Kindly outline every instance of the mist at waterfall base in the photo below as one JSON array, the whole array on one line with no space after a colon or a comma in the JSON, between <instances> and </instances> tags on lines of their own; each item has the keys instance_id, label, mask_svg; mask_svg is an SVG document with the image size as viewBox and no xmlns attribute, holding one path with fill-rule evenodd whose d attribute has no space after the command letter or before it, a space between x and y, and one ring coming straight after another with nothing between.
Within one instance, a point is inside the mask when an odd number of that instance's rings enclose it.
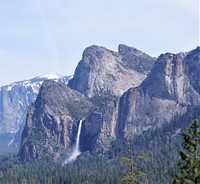
<instances>
[{"instance_id":1,"label":"mist at waterfall base","mask_svg":"<svg viewBox=\"0 0 200 184\"><path fill-rule=\"evenodd\" d=\"M74 146L70 155L69 153L69 155L65 160L63 163L63 165L74 161L81 152L80 151L80 137L82 125L82 120L80 120L76 139L75 148Z\"/></svg>"}]
</instances>

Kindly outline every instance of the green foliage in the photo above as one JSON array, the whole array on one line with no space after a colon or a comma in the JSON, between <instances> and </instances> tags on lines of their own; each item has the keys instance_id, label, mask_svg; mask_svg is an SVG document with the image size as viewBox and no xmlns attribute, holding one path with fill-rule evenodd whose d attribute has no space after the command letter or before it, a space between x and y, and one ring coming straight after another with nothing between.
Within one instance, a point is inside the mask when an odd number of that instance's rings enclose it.
<instances>
[{"instance_id":1,"label":"green foliage","mask_svg":"<svg viewBox=\"0 0 200 184\"><path fill-rule=\"evenodd\" d=\"M104 94L100 95L96 95L87 101L78 101L80 102L72 101L67 103L67 107L69 112L72 117L78 120L82 119L88 116L95 108L100 106L106 102L114 100L115 97L111 95L107 95Z\"/></svg>"},{"instance_id":2,"label":"green foliage","mask_svg":"<svg viewBox=\"0 0 200 184\"><path fill-rule=\"evenodd\" d=\"M123 174L122 181L121 179L122 184L144 184L146 183L144 179L142 178L146 176L144 173L140 173L136 174L137 173L131 174L132 173L128 173L124 175Z\"/></svg>"},{"instance_id":3,"label":"green foliage","mask_svg":"<svg viewBox=\"0 0 200 184\"><path fill-rule=\"evenodd\" d=\"M90 99L92 103L96 106L100 106L104 104L105 102L112 101L116 98L115 97L111 95L101 94L103 95L96 95Z\"/></svg>"},{"instance_id":4,"label":"green foliage","mask_svg":"<svg viewBox=\"0 0 200 184\"><path fill-rule=\"evenodd\" d=\"M137 183L137 178L138 176L134 174L134 175L130 173L126 174L122 177L122 184L133 184Z\"/></svg>"},{"instance_id":5,"label":"green foliage","mask_svg":"<svg viewBox=\"0 0 200 184\"><path fill-rule=\"evenodd\" d=\"M146 155L146 161L140 160L135 161L141 168L142 172L147 173L148 184L170 184L173 182L172 175L178 172L178 166L176 165L177 157L178 153L181 148L182 141L181 140L181 131L186 129L189 125L189 122L195 118L200 117L200 107L189 107L186 114L182 115L177 115L169 122L167 122L162 126L147 130L140 135L134 138L133 146L134 156L141 155ZM129 147L127 142L123 140L117 140L112 143L111 149L107 152L109 159L119 157L129 157Z\"/></svg>"},{"instance_id":6,"label":"green foliage","mask_svg":"<svg viewBox=\"0 0 200 184\"><path fill-rule=\"evenodd\" d=\"M145 157L140 155L138 156L133 154L133 141L129 141L129 157L122 157L123 162L125 163L127 167L127 171L122 177L122 184L130 184L134 183L137 184L145 183L145 178L146 174L142 172L140 166L135 162L139 159L145 160Z\"/></svg>"},{"instance_id":7,"label":"green foliage","mask_svg":"<svg viewBox=\"0 0 200 184\"><path fill-rule=\"evenodd\" d=\"M46 158L41 160L37 160L25 163L24 164L20 163L16 157L0 157L0 184L20 184L22 183L27 184L33 183L44 184L48 183L61 184L67 183L68 184L75 184L79 183L84 184L120 184L122 176L128 173L129 167L124 164L121 158L123 157L127 158L130 154L129 149L129 143L125 140L117 140L112 143L111 147L103 156L98 154L94 155L87 153L83 153L74 163L63 166L59 163L55 163L51 158ZM181 147L181 136L179 132L187 128L191 120L200 116L200 107L193 107L188 109L186 114L182 116L176 115L169 124L166 122L163 126L148 130L140 135L135 137L133 143L133 157L142 155L146 155L146 160L136 159L134 163L140 166L142 172L145 173L149 184L172 184L172 174L178 172L178 167L176 164L177 156ZM186 160L188 153L184 152L181 157ZM131 176L127 175L127 179ZM183 155L187 153L187 156Z\"/></svg>"},{"instance_id":8,"label":"green foliage","mask_svg":"<svg viewBox=\"0 0 200 184\"><path fill-rule=\"evenodd\" d=\"M180 151L180 155L181 161L178 162L178 165L180 169L180 173L175 176L174 181L175 184L196 184L200 183L200 155L199 151L200 141L200 125L197 120L193 120L188 129L187 132L183 132L182 134L183 138L183 143L185 151L186 152Z\"/></svg>"},{"instance_id":9,"label":"green foliage","mask_svg":"<svg viewBox=\"0 0 200 184\"><path fill-rule=\"evenodd\" d=\"M14 164L6 170L2 171L1 169L3 165L7 165L8 159L0 163L0 173L2 173L0 176L0 183L3 184L13 183L14 184L22 184L20 183L28 184L32 183L43 184L79 184L77 183L86 184L120 184L120 178L124 169L123 164L119 160L115 159L109 161L104 157L101 156L88 154L87 153L82 155L80 159L71 164L69 164L62 166L61 164L54 162L51 157L47 157L42 159L29 162L22 164Z\"/></svg>"},{"instance_id":10,"label":"green foliage","mask_svg":"<svg viewBox=\"0 0 200 184\"><path fill-rule=\"evenodd\" d=\"M122 176L122 184L133 184L131 183L138 184L136 183L140 184L145 183L146 179L146 174L141 171L139 165L132 161L134 160L127 158L123 158L124 163L131 168L131 169ZM141 157L136 157L139 158Z\"/></svg>"},{"instance_id":11,"label":"green foliage","mask_svg":"<svg viewBox=\"0 0 200 184\"><path fill-rule=\"evenodd\" d=\"M82 119L88 116L90 112L94 109L94 105L91 104L85 101L81 101L79 102L74 101L72 102L67 103L67 107L69 112L72 117L78 120Z\"/></svg>"}]
</instances>

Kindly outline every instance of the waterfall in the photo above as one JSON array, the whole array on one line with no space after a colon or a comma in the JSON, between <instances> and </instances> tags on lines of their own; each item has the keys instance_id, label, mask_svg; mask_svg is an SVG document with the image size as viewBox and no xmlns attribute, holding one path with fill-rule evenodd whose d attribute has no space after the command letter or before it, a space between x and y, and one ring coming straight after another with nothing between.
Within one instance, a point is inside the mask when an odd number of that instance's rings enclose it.
<instances>
[{"instance_id":1,"label":"waterfall","mask_svg":"<svg viewBox=\"0 0 200 184\"><path fill-rule=\"evenodd\" d=\"M74 154L77 155L76 158L80 153L80 147L79 149L80 143L80 137L82 125L82 120L80 120L78 129L78 133L77 134L75 147Z\"/></svg>"},{"instance_id":2,"label":"waterfall","mask_svg":"<svg viewBox=\"0 0 200 184\"><path fill-rule=\"evenodd\" d=\"M77 158L78 154L79 156L81 152L80 151L80 137L82 125L82 120L80 120L78 128L78 132L77 133L75 146L72 152L69 156L64 162L63 164L66 164L73 161Z\"/></svg>"}]
</instances>

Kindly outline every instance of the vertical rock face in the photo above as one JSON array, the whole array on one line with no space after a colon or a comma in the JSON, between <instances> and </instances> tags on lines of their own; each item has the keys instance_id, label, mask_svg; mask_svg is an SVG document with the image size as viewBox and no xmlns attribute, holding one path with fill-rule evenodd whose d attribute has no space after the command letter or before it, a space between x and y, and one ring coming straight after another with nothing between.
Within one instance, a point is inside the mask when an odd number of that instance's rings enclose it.
<instances>
[{"instance_id":1,"label":"vertical rock face","mask_svg":"<svg viewBox=\"0 0 200 184\"><path fill-rule=\"evenodd\" d=\"M37 77L30 80L21 81L21 82L12 83L11 85L0 87L0 154L15 153L17 153L19 149L21 136L21 133L24 127L27 110L28 106L33 102L34 102L39 91L39 89L44 80L46 80L50 78L54 80L61 81L67 83L68 79L68 77L64 77L57 75L53 74L55 75L47 75L43 77Z\"/></svg>"},{"instance_id":2,"label":"vertical rock face","mask_svg":"<svg viewBox=\"0 0 200 184\"><path fill-rule=\"evenodd\" d=\"M152 97L147 93L146 93L140 88L134 88L136 89L131 89L122 96L120 100L120 104L118 120L117 127L117 137L119 138L123 138L129 136L130 134L134 135L135 134L139 134L143 131L151 127L156 126L168 121L177 113L184 113L186 110L186 106L182 105L181 105L175 101L167 99L158 98L156 97Z\"/></svg>"},{"instance_id":3,"label":"vertical rock face","mask_svg":"<svg viewBox=\"0 0 200 184\"><path fill-rule=\"evenodd\" d=\"M199 73L200 67L199 63L200 61L199 57L200 53L199 47L196 50L192 51L186 56L183 54L177 54L177 55L168 53L166 54L162 54L158 59L154 67L149 75L143 82L139 87L130 89L121 97L120 104L118 122L117 132L117 136L121 138L125 137L131 134L139 133L146 129L146 128L161 124L169 120L177 113L181 114L185 112L187 105L199 105L200 101L199 86L195 83L193 81L197 80Z\"/></svg>"},{"instance_id":4,"label":"vertical rock face","mask_svg":"<svg viewBox=\"0 0 200 184\"><path fill-rule=\"evenodd\" d=\"M193 88L199 93L200 93L200 79L199 81L200 77L200 47L197 47L196 49L188 53L187 56L184 61L185 68L185 72L190 81Z\"/></svg>"},{"instance_id":5,"label":"vertical rock face","mask_svg":"<svg viewBox=\"0 0 200 184\"><path fill-rule=\"evenodd\" d=\"M143 82L142 86L143 90L147 92L150 96L172 100L175 100L183 104L191 104L193 100L194 102L198 102L197 98L198 94L194 89L192 85L190 85L190 80L191 80L186 73L185 69L190 62L184 63L187 58L187 56L185 59L185 54L182 53L177 55L168 53L167 54L163 54L159 57L155 66L148 78Z\"/></svg>"},{"instance_id":6,"label":"vertical rock face","mask_svg":"<svg viewBox=\"0 0 200 184\"><path fill-rule=\"evenodd\" d=\"M44 82L36 101L29 109L23 134L20 150L20 155L22 160L28 160L32 158L38 158L48 153L58 159L61 153L74 143L78 128L77 125L78 120L82 119L83 121L80 139L80 145L81 151L89 151L94 152L99 151L103 152L109 148L112 141L119 138L122 139L140 133L148 128L160 125L170 120L176 114L182 114L186 112L188 105L199 105L200 101L200 85L199 81L200 73L200 49L198 48L186 54L183 53L175 54L168 53L160 55L151 71L150 70L154 63L154 59L140 51L120 44L118 54L102 47L92 46L85 50L82 59L79 63L73 79L69 83L69 87L62 84L49 81ZM148 75L145 79L146 73Z\"/></svg>"},{"instance_id":7,"label":"vertical rock face","mask_svg":"<svg viewBox=\"0 0 200 184\"><path fill-rule=\"evenodd\" d=\"M106 102L100 107L96 109L91 113L89 117L87 117L84 121L82 133L81 138L81 147L82 151L86 151L88 150L92 152L103 151L107 150L111 145L111 142L116 139L116 121L117 123L118 110L119 98L115 98L115 99Z\"/></svg>"},{"instance_id":8,"label":"vertical rock face","mask_svg":"<svg viewBox=\"0 0 200 184\"><path fill-rule=\"evenodd\" d=\"M103 47L96 46L92 46L85 49L82 59L79 63L76 69L73 79L69 82L69 86L74 89L84 94L89 97L93 97L96 94L110 94L120 96L131 87L137 86L143 81L146 76L146 73L139 70L140 69L136 70L134 66L135 62L128 57L132 56L139 62L142 57L145 54L137 50L138 54L133 48L134 51L128 51L129 47L120 45L120 53L113 52ZM139 63L141 63L144 61L143 65L146 65L147 62L151 63L151 67L148 67L148 72L153 64L154 59L149 56ZM144 68L143 71L147 71L147 68Z\"/></svg>"},{"instance_id":9,"label":"vertical rock face","mask_svg":"<svg viewBox=\"0 0 200 184\"><path fill-rule=\"evenodd\" d=\"M79 93L72 90L62 83L57 83L53 81L45 81L42 86L35 102L29 109L24 130L22 134L22 140L19 154L22 160L27 160L31 159L38 158L47 154L52 156L58 158L62 152L68 148L74 140L75 136L74 132L76 132L77 128L77 121L70 112L71 107L78 103L83 105L87 108L93 106L87 100L84 96Z\"/></svg>"}]
</instances>

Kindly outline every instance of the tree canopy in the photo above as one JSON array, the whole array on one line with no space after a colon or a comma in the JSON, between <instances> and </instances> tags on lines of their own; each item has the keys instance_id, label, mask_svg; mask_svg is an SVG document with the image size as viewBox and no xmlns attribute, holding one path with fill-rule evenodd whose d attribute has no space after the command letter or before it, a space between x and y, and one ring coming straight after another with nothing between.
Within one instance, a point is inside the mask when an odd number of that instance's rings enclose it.
<instances>
[{"instance_id":1,"label":"tree canopy","mask_svg":"<svg viewBox=\"0 0 200 184\"><path fill-rule=\"evenodd\" d=\"M189 127L187 131L182 133L183 140L183 144L185 151L180 151L180 155L181 161L178 162L178 165L180 170L179 174L176 175L174 179L174 184L199 184L200 182L200 125L197 120L193 120Z\"/></svg>"}]
</instances>

